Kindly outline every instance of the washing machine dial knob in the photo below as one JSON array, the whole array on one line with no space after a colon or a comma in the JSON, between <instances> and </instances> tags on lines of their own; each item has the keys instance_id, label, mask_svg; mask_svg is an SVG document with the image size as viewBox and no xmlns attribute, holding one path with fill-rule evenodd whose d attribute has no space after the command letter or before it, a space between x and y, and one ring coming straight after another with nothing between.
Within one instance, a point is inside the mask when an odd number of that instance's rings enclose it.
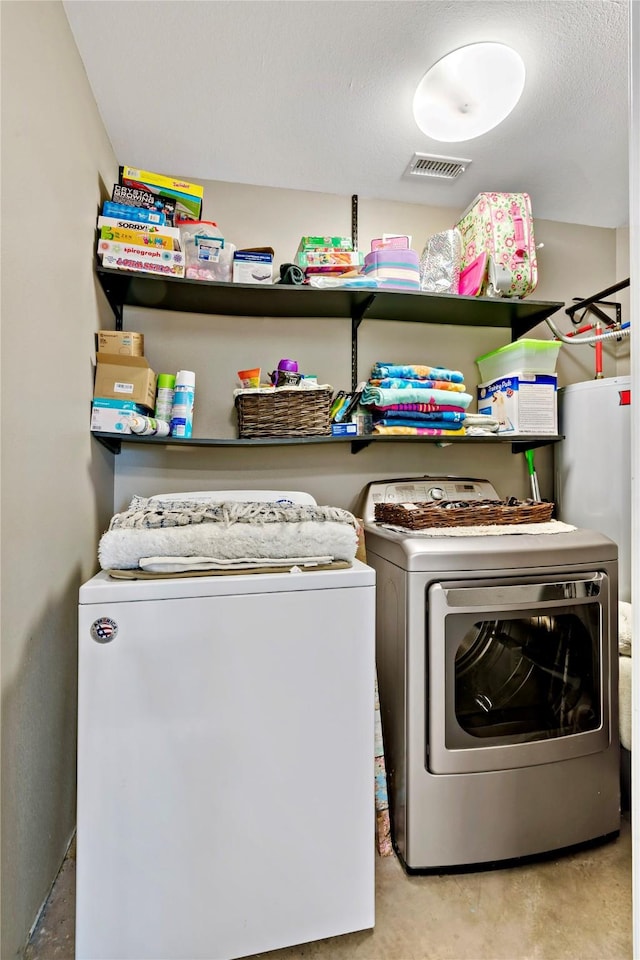
<instances>
[{"instance_id":1,"label":"washing machine dial knob","mask_svg":"<svg viewBox=\"0 0 640 960\"><path fill-rule=\"evenodd\" d=\"M429 490L429 495L432 500L437 501L443 500L445 497L445 492L442 488L438 487L434 487Z\"/></svg>"}]
</instances>

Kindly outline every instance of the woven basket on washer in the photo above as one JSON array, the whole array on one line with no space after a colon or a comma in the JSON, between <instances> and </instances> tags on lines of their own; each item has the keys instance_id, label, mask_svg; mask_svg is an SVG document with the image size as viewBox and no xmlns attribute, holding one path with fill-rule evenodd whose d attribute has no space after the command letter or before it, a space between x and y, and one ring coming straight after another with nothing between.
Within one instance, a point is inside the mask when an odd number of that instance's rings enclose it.
<instances>
[{"instance_id":1,"label":"woven basket on washer","mask_svg":"<svg viewBox=\"0 0 640 960\"><path fill-rule=\"evenodd\" d=\"M467 504L462 502L451 505L443 503L410 503L394 504L388 503L375 505L375 521L417 530L431 527L478 526L493 524L518 524L549 521L552 517L554 504L549 502L519 501L514 498L502 501L480 501Z\"/></svg>"},{"instance_id":2,"label":"woven basket on washer","mask_svg":"<svg viewBox=\"0 0 640 960\"><path fill-rule=\"evenodd\" d=\"M278 438L331 435L330 411L332 396L332 389L301 389L281 387L267 393L249 392L237 394L235 400L238 418L238 433L240 438L261 438L274 437Z\"/></svg>"}]
</instances>

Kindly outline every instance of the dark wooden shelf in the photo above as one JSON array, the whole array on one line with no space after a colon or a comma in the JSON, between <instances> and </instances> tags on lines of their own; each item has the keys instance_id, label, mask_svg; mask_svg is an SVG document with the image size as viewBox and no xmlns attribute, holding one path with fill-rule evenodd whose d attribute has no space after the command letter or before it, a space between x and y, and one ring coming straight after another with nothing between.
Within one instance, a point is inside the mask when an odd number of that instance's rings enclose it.
<instances>
[{"instance_id":1,"label":"dark wooden shelf","mask_svg":"<svg viewBox=\"0 0 640 960\"><path fill-rule=\"evenodd\" d=\"M321 289L303 286L271 285L207 282L109 269L97 265L97 277L121 326L124 305L182 312L239 316L280 317L312 319L345 317L357 320L392 320L462 326L502 327L510 330L514 339L522 335L564 306L562 302L545 302L530 300L505 300L493 298L424 293L417 291L391 291L337 288Z\"/></svg>"},{"instance_id":2,"label":"dark wooden shelf","mask_svg":"<svg viewBox=\"0 0 640 960\"><path fill-rule=\"evenodd\" d=\"M391 320L453 326L494 327L509 329L512 339L518 338L564 306L562 302L473 297L405 291L336 288L324 289L302 286L247 284L199 281L103 268L99 263L96 267L97 276L116 318L116 328L122 330L124 307L129 306L208 315L297 318L302 321L340 318L351 319L352 361L352 387L357 383L357 329L362 320ZM514 453L555 443L563 437L540 435L524 437L495 436L479 437L436 437L398 436L270 438L256 439L200 438L163 438L95 432L96 439L114 453L120 453L122 444L204 447L256 447L310 444L349 443L354 453L376 442L406 442L448 445L453 443L476 444L510 444Z\"/></svg>"},{"instance_id":3,"label":"dark wooden shelf","mask_svg":"<svg viewBox=\"0 0 640 960\"><path fill-rule=\"evenodd\" d=\"M534 435L516 438L505 435L497 436L451 436L435 437L391 435L370 435L357 437L341 436L319 436L288 438L275 438L269 437L253 439L221 438L189 438L144 436L128 434L92 432L93 437L115 454L120 454L122 444L162 446L244 448L272 446L297 446L295 445L351 443L352 452L356 453L372 444L394 442L425 443L438 445L461 444L511 444L514 453L556 443L564 438L559 435Z\"/></svg>"}]
</instances>

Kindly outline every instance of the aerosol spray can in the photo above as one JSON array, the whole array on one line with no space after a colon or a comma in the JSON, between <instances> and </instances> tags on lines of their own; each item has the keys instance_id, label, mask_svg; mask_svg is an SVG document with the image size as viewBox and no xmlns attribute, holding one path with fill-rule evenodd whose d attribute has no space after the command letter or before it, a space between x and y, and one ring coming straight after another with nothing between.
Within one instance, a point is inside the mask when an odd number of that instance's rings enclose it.
<instances>
[{"instance_id":1,"label":"aerosol spray can","mask_svg":"<svg viewBox=\"0 0 640 960\"><path fill-rule=\"evenodd\" d=\"M157 392L155 409L154 414L155 418L170 423L171 419L174 391L176 379L175 375L171 374L162 373L158 375L157 384Z\"/></svg>"},{"instance_id":2,"label":"aerosol spray can","mask_svg":"<svg viewBox=\"0 0 640 960\"><path fill-rule=\"evenodd\" d=\"M182 370L177 373L176 377L171 418L171 435L177 437L188 438L192 436L195 387L195 372Z\"/></svg>"},{"instance_id":3,"label":"aerosol spray can","mask_svg":"<svg viewBox=\"0 0 640 960\"><path fill-rule=\"evenodd\" d=\"M145 436L155 435L160 436L168 436L170 432L170 428L167 422L153 418L140 415L133 415L129 420L129 426L132 433Z\"/></svg>"}]
</instances>

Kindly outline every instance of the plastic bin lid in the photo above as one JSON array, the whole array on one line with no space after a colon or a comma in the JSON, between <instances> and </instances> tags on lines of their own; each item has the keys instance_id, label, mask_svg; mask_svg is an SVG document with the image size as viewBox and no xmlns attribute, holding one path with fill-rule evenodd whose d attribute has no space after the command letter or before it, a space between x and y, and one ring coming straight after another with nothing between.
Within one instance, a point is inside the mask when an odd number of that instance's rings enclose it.
<instances>
[{"instance_id":1,"label":"plastic bin lid","mask_svg":"<svg viewBox=\"0 0 640 960\"><path fill-rule=\"evenodd\" d=\"M475 362L479 362L501 354L508 353L522 346L533 351L540 350L544 351L551 348L558 350L561 344L559 341L549 340L521 339L508 344L494 350L477 358Z\"/></svg>"}]
</instances>

